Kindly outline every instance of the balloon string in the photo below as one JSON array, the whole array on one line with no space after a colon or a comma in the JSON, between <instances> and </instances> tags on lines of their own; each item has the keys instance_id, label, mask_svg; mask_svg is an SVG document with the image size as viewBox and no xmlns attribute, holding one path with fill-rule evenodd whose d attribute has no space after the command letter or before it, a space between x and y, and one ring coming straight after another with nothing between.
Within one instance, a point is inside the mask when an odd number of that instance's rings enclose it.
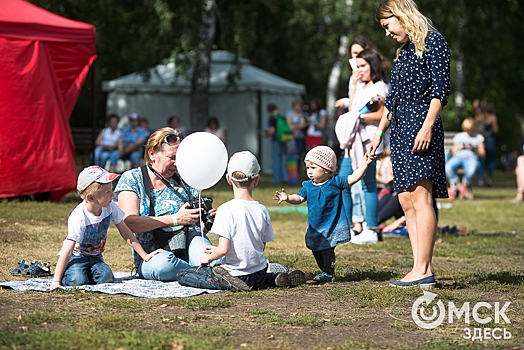
<instances>
[{"instance_id":1,"label":"balloon string","mask_svg":"<svg viewBox=\"0 0 524 350\"><path fill-rule=\"evenodd\" d=\"M202 211L201 202L202 204L201 195L201 191L198 191L199 195L199 209L200 209L199 213L200 221L199 221L201 229L201 234L203 246L205 249L206 243L205 245L204 233L204 229L202 229Z\"/></svg>"}]
</instances>

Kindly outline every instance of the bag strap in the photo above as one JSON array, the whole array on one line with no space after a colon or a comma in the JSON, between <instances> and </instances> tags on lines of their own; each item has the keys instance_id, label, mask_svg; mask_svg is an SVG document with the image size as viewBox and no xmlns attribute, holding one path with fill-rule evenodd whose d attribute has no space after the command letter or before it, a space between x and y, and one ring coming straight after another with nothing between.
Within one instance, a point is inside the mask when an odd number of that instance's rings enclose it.
<instances>
[{"instance_id":1,"label":"bag strap","mask_svg":"<svg viewBox=\"0 0 524 350\"><path fill-rule=\"evenodd\" d=\"M140 167L142 172L143 182L145 189L147 195L150 201L150 205L149 216L155 216L154 204L151 196L152 184L147 171L147 167L148 166L144 165Z\"/></svg>"},{"instance_id":2,"label":"bag strap","mask_svg":"<svg viewBox=\"0 0 524 350\"><path fill-rule=\"evenodd\" d=\"M177 173L173 174L172 178L177 184L183 188L186 193L188 197L188 199L184 198L173 186L170 182L166 179L153 168L150 166L148 166L151 171L170 189L181 199L185 202L187 201L191 202L193 201L193 197L188 189L186 185L182 180Z\"/></svg>"}]
</instances>

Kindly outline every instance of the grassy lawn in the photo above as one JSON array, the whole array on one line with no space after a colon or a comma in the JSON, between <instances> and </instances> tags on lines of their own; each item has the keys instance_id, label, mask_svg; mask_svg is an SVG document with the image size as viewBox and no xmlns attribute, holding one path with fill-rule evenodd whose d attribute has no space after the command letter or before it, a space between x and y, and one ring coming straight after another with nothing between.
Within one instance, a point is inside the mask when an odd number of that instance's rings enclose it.
<instances>
[{"instance_id":1,"label":"grassy lawn","mask_svg":"<svg viewBox=\"0 0 524 350\"><path fill-rule=\"evenodd\" d=\"M469 302L470 309L480 301L490 305L478 308L478 317L471 316L467 325L462 318L450 324L447 315L441 325L430 330L421 328L412 320L412 306L423 294L420 289L396 289L388 286L389 280L407 274L412 264L410 244L406 236L385 236L383 243L363 246L348 244L337 247L336 282L322 285L308 284L295 288L272 288L244 293L220 293L180 299L142 299L124 295L107 295L75 290L50 292L19 292L0 288L0 349L294 349L379 349L388 348L411 349L457 349L486 348L521 349L524 342L524 205L510 203L516 192L514 174L496 173L494 188L474 188L475 201L439 201L442 207L453 206L439 211L439 227L456 226L461 233L438 235L433 262L438 284L432 291L438 296L422 316L430 316L438 300L447 307L451 303L459 308ZM80 200L73 192L60 203L0 201L0 281L17 279L9 274L20 259L50 261L53 272L57 259L56 255L67 232L67 217ZM267 257L272 261L303 270L310 279L319 271L309 250L305 247L304 238L307 216L299 211L283 212L271 211L276 240L267 245ZM111 226L104 257L114 271L131 271L132 259L129 247L120 237L115 227ZM275 188L265 176L253 195L268 207L277 206L272 199ZM213 197L215 207L231 198L232 190L222 181L202 194ZM511 302L504 313L511 323L493 319L496 301L501 305ZM465 330L488 332L486 339L467 340ZM503 339L504 331L491 332L496 328L505 329L511 339ZM287 193L296 193L299 187L288 187Z\"/></svg>"}]
</instances>

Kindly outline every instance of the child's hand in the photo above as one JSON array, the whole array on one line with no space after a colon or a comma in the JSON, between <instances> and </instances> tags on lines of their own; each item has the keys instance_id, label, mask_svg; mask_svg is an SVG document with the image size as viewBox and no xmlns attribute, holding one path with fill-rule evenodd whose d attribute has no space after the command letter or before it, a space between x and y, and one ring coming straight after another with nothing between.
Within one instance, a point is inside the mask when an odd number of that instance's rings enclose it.
<instances>
[{"instance_id":1,"label":"child's hand","mask_svg":"<svg viewBox=\"0 0 524 350\"><path fill-rule=\"evenodd\" d=\"M287 201L289 197L285 191L284 187L283 189L282 187L282 192L280 192L276 191L275 194L274 200L278 200L278 204L279 204L284 201Z\"/></svg>"},{"instance_id":2,"label":"child's hand","mask_svg":"<svg viewBox=\"0 0 524 350\"><path fill-rule=\"evenodd\" d=\"M165 250L160 248L152 252L147 254L145 258L143 260L147 262L148 261L153 257L158 254L165 252Z\"/></svg>"},{"instance_id":3,"label":"child's hand","mask_svg":"<svg viewBox=\"0 0 524 350\"><path fill-rule=\"evenodd\" d=\"M49 290L53 290L57 288L61 285L59 281L52 281L51 286L47 287L46 290L51 291Z\"/></svg>"},{"instance_id":4,"label":"child's hand","mask_svg":"<svg viewBox=\"0 0 524 350\"><path fill-rule=\"evenodd\" d=\"M212 254L216 247L214 246L206 246L204 249L204 254Z\"/></svg>"},{"instance_id":5,"label":"child's hand","mask_svg":"<svg viewBox=\"0 0 524 350\"><path fill-rule=\"evenodd\" d=\"M371 156L366 154L364 161L366 165L368 165L373 161L376 156Z\"/></svg>"}]
</instances>

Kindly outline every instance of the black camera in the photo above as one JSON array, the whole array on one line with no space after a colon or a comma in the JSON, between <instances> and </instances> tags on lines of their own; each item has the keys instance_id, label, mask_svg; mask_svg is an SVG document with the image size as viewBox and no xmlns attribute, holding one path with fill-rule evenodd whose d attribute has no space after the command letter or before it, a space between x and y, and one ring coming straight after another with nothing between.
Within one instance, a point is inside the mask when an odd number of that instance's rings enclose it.
<instances>
[{"instance_id":1,"label":"black camera","mask_svg":"<svg viewBox=\"0 0 524 350\"><path fill-rule=\"evenodd\" d=\"M210 197L200 197L200 203L198 199L194 199L193 203L191 203L191 208L194 209L202 208L202 221L204 225L207 230L211 230L212 225L213 227L214 220L214 216L209 215L209 211L212 209L212 205L213 199Z\"/></svg>"}]
</instances>

